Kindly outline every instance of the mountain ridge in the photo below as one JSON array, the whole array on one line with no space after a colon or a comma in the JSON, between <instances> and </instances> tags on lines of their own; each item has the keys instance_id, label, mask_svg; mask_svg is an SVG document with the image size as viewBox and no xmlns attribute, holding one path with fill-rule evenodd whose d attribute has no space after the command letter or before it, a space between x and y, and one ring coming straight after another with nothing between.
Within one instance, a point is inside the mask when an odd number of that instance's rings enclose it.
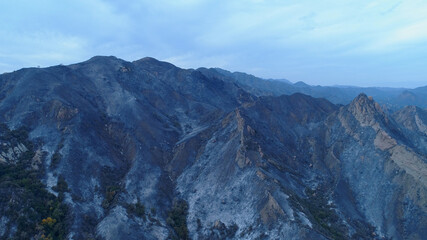
<instances>
[{"instance_id":1,"label":"mountain ridge","mask_svg":"<svg viewBox=\"0 0 427 240\"><path fill-rule=\"evenodd\" d=\"M426 87L418 87L413 89L405 88L379 87L336 86L315 86L309 85L303 82L297 82L295 83L272 79L267 80L243 73L232 73L226 70L215 68L213 69L230 77L244 89L256 95L274 95L289 94L298 92L317 97L323 97L336 104L349 104L359 93L363 92L376 98L379 103L387 108L394 111L406 105L416 105L423 108L427 108Z\"/></svg>"},{"instance_id":2,"label":"mountain ridge","mask_svg":"<svg viewBox=\"0 0 427 240\"><path fill-rule=\"evenodd\" d=\"M280 238L303 239L422 239L427 233L424 227L427 223L426 148L427 137L422 126L426 125L425 110L410 106L392 114L367 94L359 94L347 104L335 104L323 98L315 98L298 92L291 95L262 94L265 90L243 85L236 80L213 69L181 69L171 64L150 58L129 62L113 57L98 57L84 62L70 65L27 69L0 75L0 121L13 129L23 126L28 129L28 136L38 154L43 173L40 179L51 193L65 195L61 201L69 207L67 235L70 239L90 238L105 239L275 239ZM13 237L16 220L2 212L1 238ZM0 210L7 204L0 200Z\"/></svg>"}]
</instances>

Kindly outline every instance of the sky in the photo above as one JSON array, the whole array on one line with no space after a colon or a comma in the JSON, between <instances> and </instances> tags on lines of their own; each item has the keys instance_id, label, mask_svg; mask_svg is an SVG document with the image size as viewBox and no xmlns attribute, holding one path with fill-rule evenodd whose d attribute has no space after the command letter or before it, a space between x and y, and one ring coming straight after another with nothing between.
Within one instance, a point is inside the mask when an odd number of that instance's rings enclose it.
<instances>
[{"instance_id":1,"label":"sky","mask_svg":"<svg viewBox=\"0 0 427 240\"><path fill-rule=\"evenodd\" d=\"M124 1L110 0L1 0L0 5L0 73L13 71L25 67L44 67L61 64L69 64L84 61L96 55L113 55L128 61L132 61L148 56L172 63L181 68L218 67L231 71L245 72L263 78L287 79L293 82L303 81L312 85L343 85L405 87L412 88L427 85L427 0L330 1L306 0L169 0L128 0Z\"/></svg>"}]
</instances>

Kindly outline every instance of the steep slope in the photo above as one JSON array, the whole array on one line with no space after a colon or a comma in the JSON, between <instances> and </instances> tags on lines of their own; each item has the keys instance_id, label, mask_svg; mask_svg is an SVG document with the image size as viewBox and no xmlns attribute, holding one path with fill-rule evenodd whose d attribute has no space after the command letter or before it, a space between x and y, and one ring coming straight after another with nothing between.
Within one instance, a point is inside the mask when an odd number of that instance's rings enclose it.
<instances>
[{"instance_id":1,"label":"steep slope","mask_svg":"<svg viewBox=\"0 0 427 240\"><path fill-rule=\"evenodd\" d=\"M224 132L231 132L233 136L225 137L223 132L216 132L199 152L194 164L183 173L178 182L178 188L189 204L189 227L195 239L224 239L234 226L238 226L237 234L243 238L291 238L312 239L331 238L335 239L362 238L422 239L427 218L425 206L426 192L426 158L405 146L406 140L392 119L388 118L376 102L362 93L349 105L340 109L326 101L298 94L276 98L268 97L239 109L230 116L232 126ZM222 231L217 231L218 224L223 224ZM254 225L263 231L253 231Z\"/></svg>"},{"instance_id":2,"label":"steep slope","mask_svg":"<svg viewBox=\"0 0 427 240\"><path fill-rule=\"evenodd\" d=\"M407 129L411 131L417 132L421 134L427 135L427 111L422 109L415 106L408 106L393 114L394 118Z\"/></svg>"},{"instance_id":3,"label":"steep slope","mask_svg":"<svg viewBox=\"0 0 427 240\"><path fill-rule=\"evenodd\" d=\"M136 202L138 198L147 206L168 210L173 196L172 171L180 172L179 167L183 168L187 163L183 162L171 170L167 167L175 143L191 136L209 126L209 122L245 101L250 101L250 96L233 85L206 78L200 72L178 69L172 65L148 58L131 63L112 57L95 57L86 62L69 66L58 66L45 69L24 69L12 74L2 75L2 85L1 120L13 127L24 125L31 129L30 138L44 143L38 150L46 153L46 182L49 188L56 184L57 176L63 175L70 188L70 192L66 193L66 201L73 207L74 221L71 232L77 238L99 235L112 238L120 235L122 231L134 231L141 234L151 231L146 229L131 229L139 223L125 219L122 225L118 224L113 228L108 221L119 217L124 211L123 205ZM158 211L159 218L165 217L166 211ZM160 230L152 229L153 234L158 234Z\"/></svg>"},{"instance_id":4,"label":"steep slope","mask_svg":"<svg viewBox=\"0 0 427 240\"><path fill-rule=\"evenodd\" d=\"M25 126L40 160L41 178L51 193L58 194L58 186L68 186L61 189L62 200L68 207L68 239L180 239L370 239L420 239L426 234L426 165L425 136L422 131L425 117L420 109L413 114L407 110L390 117L373 99L361 94L347 106L335 105L324 99L318 99L298 93L290 96L256 96L244 90L228 76L209 69L187 70L150 58L129 62L113 57L96 57L74 65L24 69L11 73L0 75L0 120L13 129ZM0 236L5 239L7 220L1 219ZM5 153L0 162L16 162L16 158L11 158ZM416 123L416 116L421 119L422 124Z\"/></svg>"},{"instance_id":5,"label":"steep slope","mask_svg":"<svg viewBox=\"0 0 427 240\"><path fill-rule=\"evenodd\" d=\"M278 98L263 98L256 102L237 109L231 113L219 124L218 129L210 137L206 145L200 149L193 165L185 170L178 180L178 188L181 194L189 203L189 229L194 239L223 239L227 237L247 239L262 238L282 238L325 239L323 235L311 228L311 224L303 212L294 210L294 206L291 206L290 193L298 195L304 195L304 186L302 182L308 173L306 170L309 164L295 146L296 136L309 132L302 127L318 122L337 107L324 100L316 100L304 95L294 95ZM285 191L283 186L290 188Z\"/></svg>"},{"instance_id":6,"label":"steep slope","mask_svg":"<svg viewBox=\"0 0 427 240\"><path fill-rule=\"evenodd\" d=\"M408 140L408 144L412 146L421 154L426 155L427 153L427 111L422 109L415 106L408 106L398 111L393 114L394 119L400 124L402 133L404 134Z\"/></svg>"},{"instance_id":7,"label":"steep slope","mask_svg":"<svg viewBox=\"0 0 427 240\"><path fill-rule=\"evenodd\" d=\"M378 236L389 237L396 239L421 239L426 233L424 227L427 221L426 196L427 171L426 156L419 153L408 144L408 140L400 130L394 120L386 115L373 100L365 95L361 95L348 106L342 108L338 115L339 123L343 128L334 130L339 132L330 135L343 136L349 136L336 142L330 138L331 143L338 143L337 155L341 162L340 174L342 177L337 184L348 185L353 194L352 198L356 201L356 209L363 214L369 223L376 227ZM346 190L337 192L337 201L344 199ZM351 204L345 201L340 204L345 205Z\"/></svg>"}]
</instances>

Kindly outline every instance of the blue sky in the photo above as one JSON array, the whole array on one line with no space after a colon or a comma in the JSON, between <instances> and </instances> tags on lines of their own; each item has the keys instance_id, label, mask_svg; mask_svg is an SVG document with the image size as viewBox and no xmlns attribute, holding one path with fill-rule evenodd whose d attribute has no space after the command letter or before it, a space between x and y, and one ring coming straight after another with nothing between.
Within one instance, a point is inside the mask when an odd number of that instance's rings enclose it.
<instances>
[{"instance_id":1,"label":"blue sky","mask_svg":"<svg viewBox=\"0 0 427 240\"><path fill-rule=\"evenodd\" d=\"M0 2L0 73L16 70L23 67L68 64L83 61L95 55L112 55L130 61L149 56L171 62L182 68L219 67L229 70L245 72L264 78L284 78L293 82L302 81L314 85L340 85L414 87L427 85L427 0L335 1L301 0L297 1L255 0L241 1L233 0L224 1L204 0L158 0L154 1L134 0L119 1L115 0L15 0Z\"/></svg>"}]
</instances>

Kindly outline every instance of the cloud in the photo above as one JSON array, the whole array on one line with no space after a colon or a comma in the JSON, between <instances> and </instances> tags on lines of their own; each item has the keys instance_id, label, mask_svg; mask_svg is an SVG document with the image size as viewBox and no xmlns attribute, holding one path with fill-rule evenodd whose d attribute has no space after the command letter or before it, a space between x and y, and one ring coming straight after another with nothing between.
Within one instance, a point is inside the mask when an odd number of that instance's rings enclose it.
<instances>
[{"instance_id":1,"label":"cloud","mask_svg":"<svg viewBox=\"0 0 427 240\"><path fill-rule=\"evenodd\" d=\"M427 20L414 23L395 29L385 36L381 44L385 47L399 46L411 44L422 44L427 42Z\"/></svg>"},{"instance_id":2,"label":"cloud","mask_svg":"<svg viewBox=\"0 0 427 240\"><path fill-rule=\"evenodd\" d=\"M66 5L62 2L42 0L43 1L13 1L5 3L0 10L0 32L2 36L0 40L0 51L1 61L15 63L17 68L38 65L45 66L57 64L62 62L69 63L83 60L90 57L106 45L112 42L118 43L124 40L122 36L126 36L128 31L127 17L114 12L110 6L99 0L75 1L66 1Z\"/></svg>"},{"instance_id":3,"label":"cloud","mask_svg":"<svg viewBox=\"0 0 427 240\"><path fill-rule=\"evenodd\" d=\"M0 49L0 61L10 63L4 66L4 69L8 71L14 70L17 68L12 64L17 64L21 67L42 66L56 65L64 62L69 63L81 58L87 44L85 40L78 37L65 35L61 33L45 31L22 34L1 32L0 34L5 37L0 42L0 44L9 47Z\"/></svg>"},{"instance_id":4,"label":"cloud","mask_svg":"<svg viewBox=\"0 0 427 240\"><path fill-rule=\"evenodd\" d=\"M232 0L227 1L199 0L156 1L140 0L117 1L111 0L67 0L63 1L43 0L35 1L22 0L18 1L5 1L0 9L0 71L10 71L24 66L66 64L85 60L94 55L115 55L130 61L148 56L170 61L182 67L221 67L238 71L245 71L264 77L287 78L294 81L302 80L315 84L350 84L355 81L368 84L385 71L390 71L389 82L398 81L397 77L414 71L419 74L412 75L414 81L425 81L420 76L427 75L427 70L421 67L427 62L421 57L426 55L427 27L427 2L422 0L404 1L392 0L360 1L310 1L250 0L246 1ZM403 66L403 61L417 67L394 68L389 66Z\"/></svg>"}]
</instances>

